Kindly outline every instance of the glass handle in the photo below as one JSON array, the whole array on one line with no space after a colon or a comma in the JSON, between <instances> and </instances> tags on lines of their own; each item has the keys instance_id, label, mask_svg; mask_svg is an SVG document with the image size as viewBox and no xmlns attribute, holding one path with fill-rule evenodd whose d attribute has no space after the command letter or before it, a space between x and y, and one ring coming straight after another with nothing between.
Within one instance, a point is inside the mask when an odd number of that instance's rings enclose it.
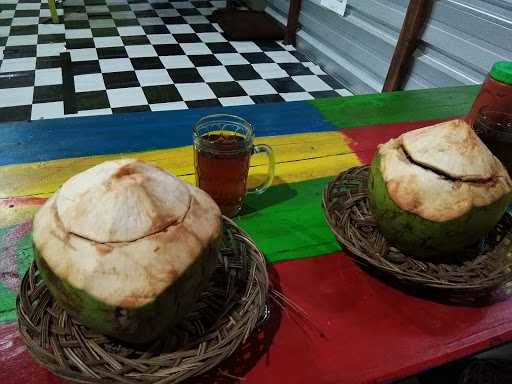
<instances>
[{"instance_id":1,"label":"glass handle","mask_svg":"<svg viewBox=\"0 0 512 384\"><path fill-rule=\"evenodd\" d=\"M261 144L263 145L255 145L253 150L253 154L266 153L268 158L268 166L267 177L265 181L260 185L254 188L248 189L248 193L260 194L266 191L271 185L273 181L275 168L275 160L273 152L271 148L267 145Z\"/></svg>"}]
</instances>

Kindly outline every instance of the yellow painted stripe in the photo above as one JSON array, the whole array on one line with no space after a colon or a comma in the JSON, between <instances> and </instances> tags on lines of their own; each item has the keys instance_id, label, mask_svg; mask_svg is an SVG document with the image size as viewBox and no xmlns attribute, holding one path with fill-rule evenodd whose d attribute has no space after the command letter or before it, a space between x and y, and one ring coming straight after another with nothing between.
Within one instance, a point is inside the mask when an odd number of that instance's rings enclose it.
<instances>
[{"instance_id":1,"label":"yellow painted stripe","mask_svg":"<svg viewBox=\"0 0 512 384\"><path fill-rule=\"evenodd\" d=\"M0 229L3 228L19 224L32 218L41 205L28 204L20 203L16 203L10 207L6 205L0 205ZM1 258L1 252L0 255Z\"/></svg>"},{"instance_id":2,"label":"yellow painted stripe","mask_svg":"<svg viewBox=\"0 0 512 384\"><path fill-rule=\"evenodd\" d=\"M48 196L61 186L64 181L75 174L104 161L127 156L136 158L150 162L170 171L189 182L195 183L192 146L176 148L130 153L105 155L63 159L32 163L0 166L0 197L9 197L33 195ZM339 132L323 132L262 137L257 139L256 144L263 143L270 145L274 150L276 162L275 184L290 182L301 181L335 174L346 168L360 164L359 160L346 143ZM251 162L249 185L254 185L263 179L266 169L266 160L264 155L255 155Z\"/></svg>"}]
</instances>

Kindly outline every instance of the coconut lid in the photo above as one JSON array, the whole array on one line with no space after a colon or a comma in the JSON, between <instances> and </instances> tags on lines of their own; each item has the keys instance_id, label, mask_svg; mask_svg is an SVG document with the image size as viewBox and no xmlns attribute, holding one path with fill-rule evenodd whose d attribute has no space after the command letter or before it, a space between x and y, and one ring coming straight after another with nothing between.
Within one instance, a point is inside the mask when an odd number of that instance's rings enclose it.
<instances>
[{"instance_id":1,"label":"coconut lid","mask_svg":"<svg viewBox=\"0 0 512 384\"><path fill-rule=\"evenodd\" d=\"M506 170L500 162L481 141L468 124L461 120L455 120L408 132L380 146L378 152L380 156L380 170L390 197L401 209L415 214L428 220L439 222L451 220L461 216L473 208L489 205L511 192L512 182Z\"/></svg>"},{"instance_id":2,"label":"coconut lid","mask_svg":"<svg viewBox=\"0 0 512 384\"><path fill-rule=\"evenodd\" d=\"M417 163L453 178L468 181L472 180L477 181L490 179L496 172L496 162L491 152L480 140L468 123L462 120L454 120L419 129L405 133L401 137L402 144L408 156Z\"/></svg>"},{"instance_id":3,"label":"coconut lid","mask_svg":"<svg viewBox=\"0 0 512 384\"><path fill-rule=\"evenodd\" d=\"M33 223L33 243L37 250L36 260L44 260L50 270L60 279L106 304L126 308L140 307L152 301L177 281L188 281L193 285L206 276L204 265L215 263L216 253L208 251L215 248L222 229L221 213L217 205L206 192L182 181L164 170L135 159L122 159L102 163L71 178L37 211Z\"/></svg>"},{"instance_id":4,"label":"coconut lid","mask_svg":"<svg viewBox=\"0 0 512 384\"><path fill-rule=\"evenodd\" d=\"M181 221L189 209L191 197L188 189L185 184L174 176L161 169L134 159L121 159L103 163L89 169L69 179L60 189L56 198L57 212L66 231L98 243L133 241L160 231L166 227Z\"/></svg>"}]
</instances>

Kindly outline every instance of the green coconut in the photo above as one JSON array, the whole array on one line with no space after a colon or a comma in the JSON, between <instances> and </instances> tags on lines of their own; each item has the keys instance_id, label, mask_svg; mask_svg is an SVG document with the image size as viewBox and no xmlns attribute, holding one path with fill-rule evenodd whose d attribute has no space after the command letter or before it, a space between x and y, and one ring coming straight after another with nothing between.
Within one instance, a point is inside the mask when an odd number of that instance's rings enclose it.
<instances>
[{"instance_id":1,"label":"green coconut","mask_svg":"<svg viewBox=\"0 0 512 384\"><path fill-rule=\"evenodd\" d=\"M376 219L379 229L390 243L407 254L423 258L453 254L479 241L496 225L506 210L510 199L512 184L505 168L481 141L468 124L461 120L455 120L408 132L380 146L372 161L368 188L370 210Z\"/></svg>"},{"instance_id":2,"label":"green coconut","mask_svg":"<svg viewBox=\"0 0 512 384\"><path fill-rule=\"evenodd\" d=\"M33 242L35 258L42 277L54 299L76 319L97 332L133 343L148 342L158 337L178 322L188 313L206 285L215 266L219 248L221 229L221 214L216 204L205 192L180 180L168 172L138 160L122 159L100 164L69 179L38 211L33 221Z\"/></svg>"}]
</instances>

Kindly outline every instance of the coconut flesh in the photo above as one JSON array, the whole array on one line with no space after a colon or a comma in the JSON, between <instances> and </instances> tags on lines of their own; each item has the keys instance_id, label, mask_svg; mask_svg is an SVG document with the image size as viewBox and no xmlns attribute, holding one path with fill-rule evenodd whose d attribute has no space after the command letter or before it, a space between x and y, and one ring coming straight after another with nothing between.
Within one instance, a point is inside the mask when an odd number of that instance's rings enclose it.
<instances>
[{"instance_id":1,"label":"coconut flesh","mask_svg":"<svg viewBox=\"0 0 512 384\"><path fill-rule=\"evenodd\" d=\"M38 211L33 221L33 243L37 265L53 297L75 318L95 331L130 342L146 342L156 338L175 324L188 312L204 288L216 264L221 232L221 215L218 206L205 192L180 180L164 170L138 160L122 159L102 163L70 178Z\"/></svg>"},{"instance_id":2,"label":"coconut flesh","mask_svg":"<svg viewBox=\"0 0 512 384\"><path fill-rule=\"evenodd\" d=\"M467 123L462 120L454 120L408 132L379 146L372 162L369 183L369 198L370 208L377 221L380 230L388 241L408 254L424 257L454 253L477 242L495 226L504 213L509 202L512 182L505 168L482 142Z\"/></svg>"}]
</instances>

